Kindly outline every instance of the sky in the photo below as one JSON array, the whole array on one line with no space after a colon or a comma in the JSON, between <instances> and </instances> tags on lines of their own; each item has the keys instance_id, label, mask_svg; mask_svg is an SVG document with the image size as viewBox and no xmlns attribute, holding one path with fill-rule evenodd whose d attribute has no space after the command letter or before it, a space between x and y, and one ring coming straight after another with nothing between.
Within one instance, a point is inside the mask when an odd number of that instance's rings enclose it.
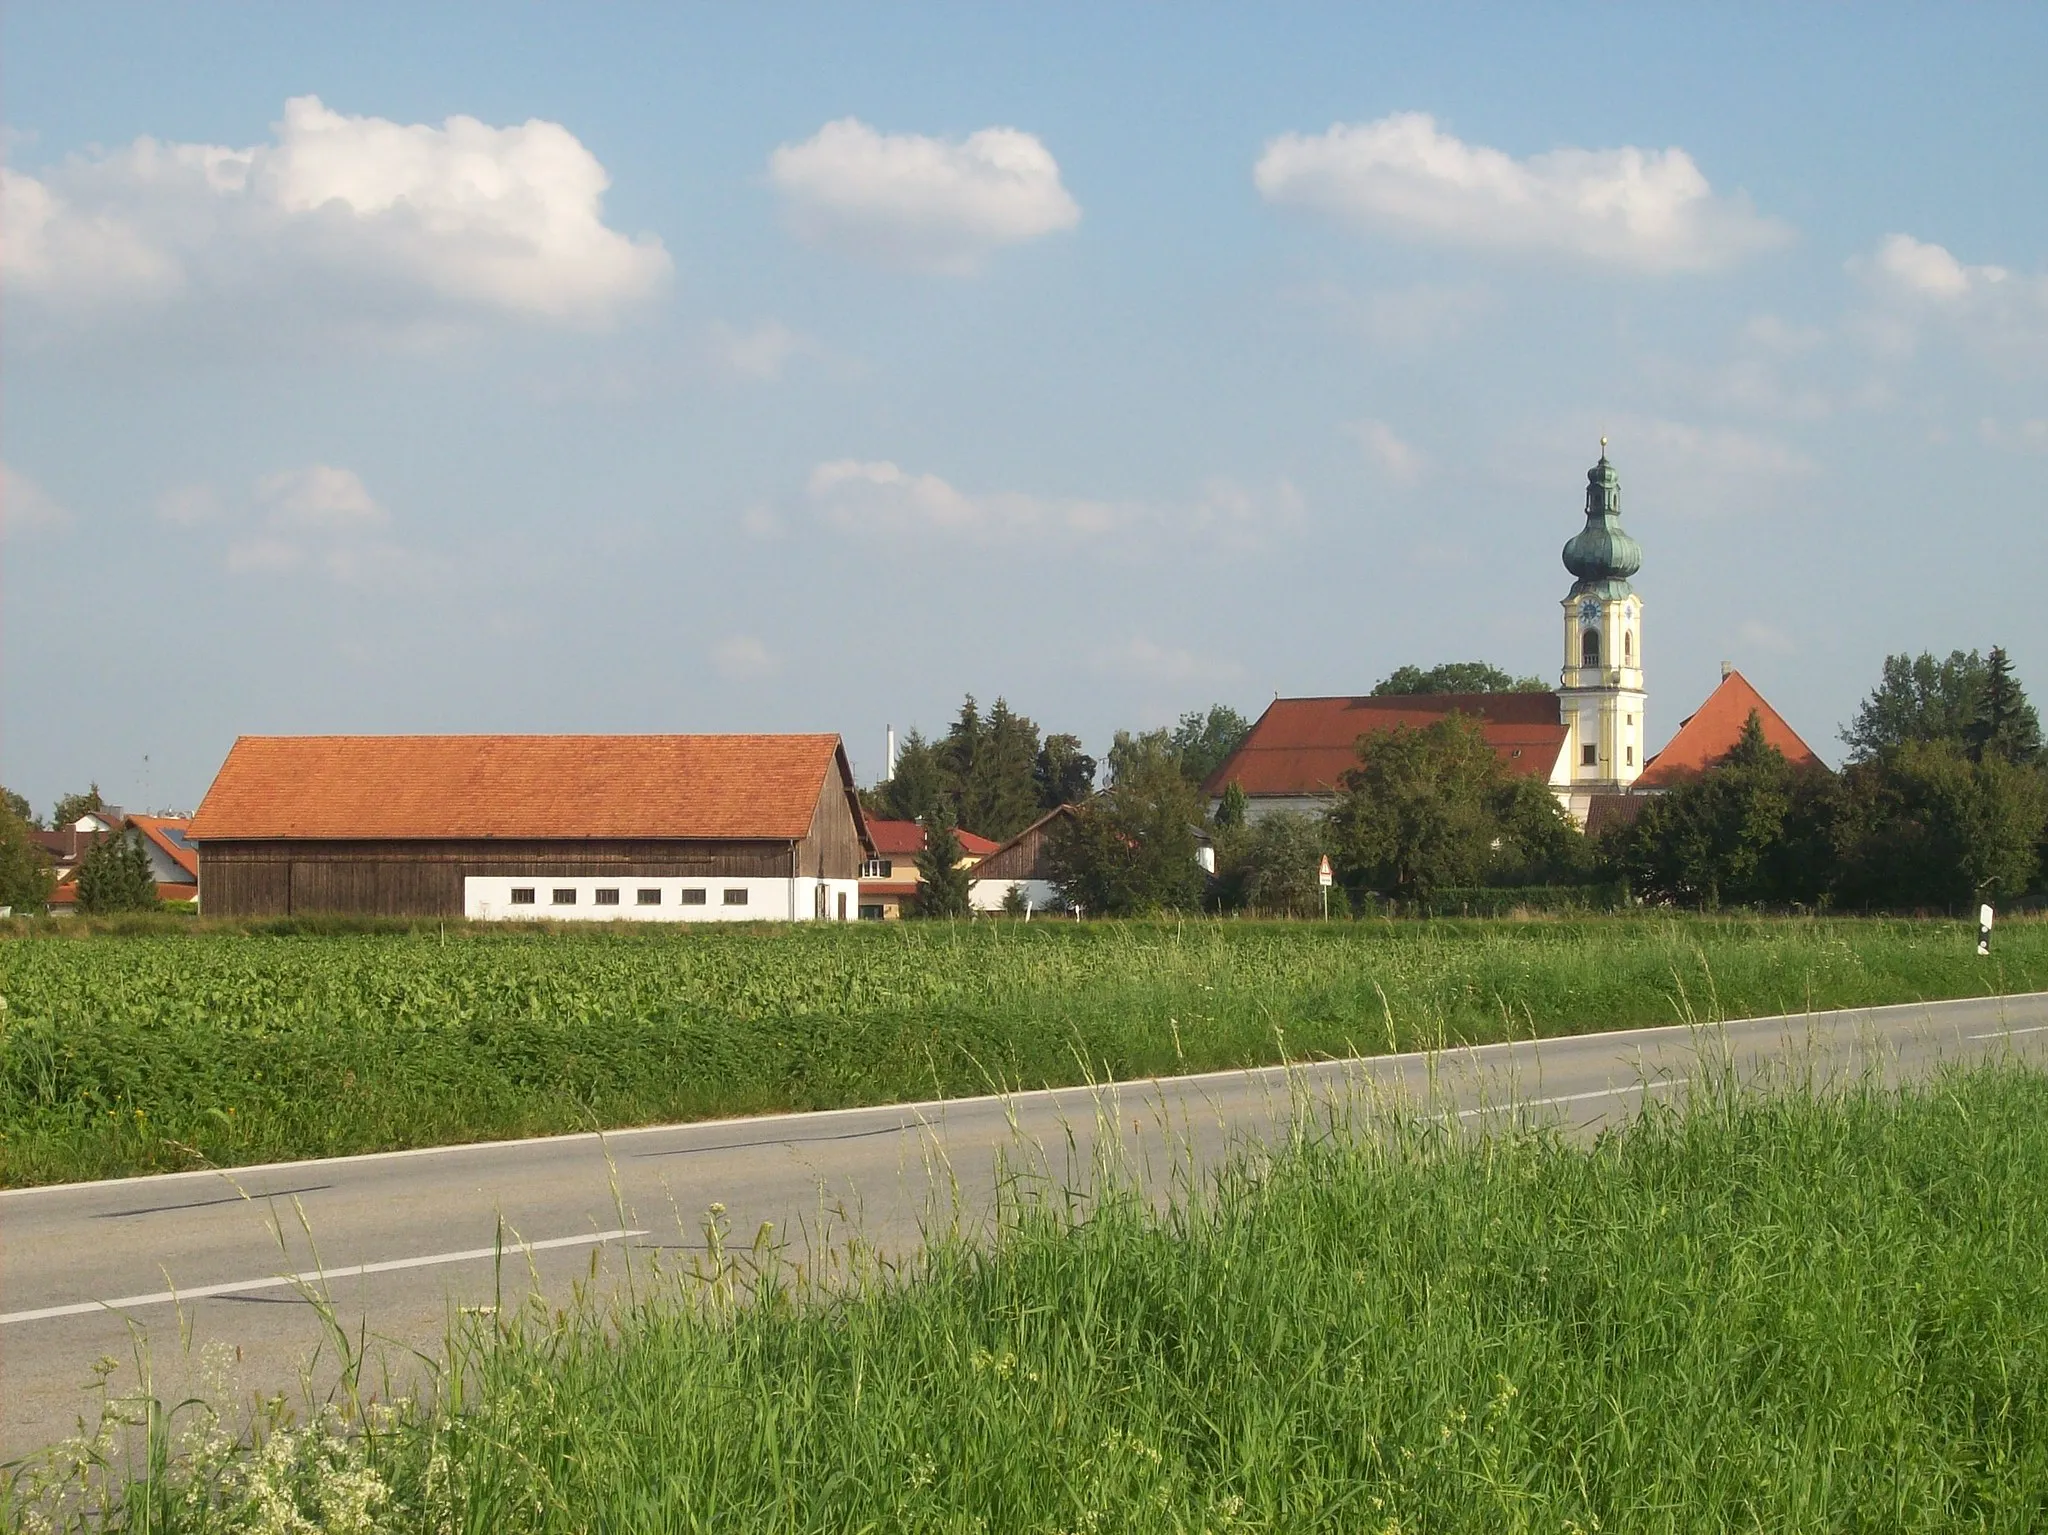
<instances>
[{"instance_id":1,"label":"sky","mask_svg":"<svg viewBox=\"0 0 2048 1535\"><path fill-rule=\"evenodd\" d=\"M1606 436L1638 541L1651 740L1663 741L1733 661L1825 756L1889 652L2006 647L2025 682L2048 685L2048 7L1665 6L127 6L17 1L0 11L0 778L40 808L90 781L127 806L192 807L238 733L838 730L864 782L880 772L885 726L939 732L969 692L1091 743L1223 701L1253 716L1271 696L1362 692L1400 664L1475 658L1554 680L1562 663L1560 546L1581 525L1585 475Z\"/></svg>"}]
</instances>

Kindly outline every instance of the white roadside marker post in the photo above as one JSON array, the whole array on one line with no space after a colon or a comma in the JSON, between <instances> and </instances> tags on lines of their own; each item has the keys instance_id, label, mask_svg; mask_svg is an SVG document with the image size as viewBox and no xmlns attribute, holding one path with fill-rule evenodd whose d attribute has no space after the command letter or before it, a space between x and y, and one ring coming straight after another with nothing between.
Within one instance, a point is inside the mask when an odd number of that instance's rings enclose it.
<instances>
[{"instance_id":1,"label":"white roadside marker post","mask_svg":"<svg viewBox=\"0 0 2048 1535\"><path fill-rule=\"evenodd\" d=\"M1318 878L1322 904L1322 916L1324 921L1328 921L1329 891L1333 883L1333 871L1328 855L1323 855L1320 861Z\"/></svg>"},{"instance_id":2,"label":"white roadside marker post","mask_svg":"<svg viewBox=\"0 0 2048 1535\"><path fill-rule=\"evenodd\" d=\"M1994 920L1994 909L1989 903L1979 905L1979 929L1977 953L1980 957L1989 956L1991 949L1991 939Z\"/></svg>"}]
</instances>

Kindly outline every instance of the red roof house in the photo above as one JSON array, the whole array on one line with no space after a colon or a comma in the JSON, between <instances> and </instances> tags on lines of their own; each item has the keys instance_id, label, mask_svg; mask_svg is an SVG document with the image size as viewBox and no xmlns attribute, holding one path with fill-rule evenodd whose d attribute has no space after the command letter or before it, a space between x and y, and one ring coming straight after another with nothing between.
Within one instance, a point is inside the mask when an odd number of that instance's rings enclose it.
<instances>
[{"instance_id":1,"label":"red roof house","mask_svg":"<svg viewBox=\"0 0 2048 1535\"><path fill-rule=\"evenodd\" d=\"M1757 715L1765 740L1797 767L1822 765L1819 757L1739 671L1729 668L1717 688L1694 714L1683 720L1673 737L1647 764L1634 786L1638 790L1664 790L1703 771L1736 747L1752 711Z\"/></svg>"}]
</instances>

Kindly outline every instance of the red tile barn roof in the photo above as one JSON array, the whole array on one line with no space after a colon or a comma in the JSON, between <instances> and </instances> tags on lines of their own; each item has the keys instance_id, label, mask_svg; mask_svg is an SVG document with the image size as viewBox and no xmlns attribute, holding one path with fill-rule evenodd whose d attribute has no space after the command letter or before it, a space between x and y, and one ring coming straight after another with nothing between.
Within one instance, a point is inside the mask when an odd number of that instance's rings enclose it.
<instances>
[{"instance_id":1,"label":"red tile barn roof","mask_svg":"<svg viewBox=\"0 0 2048 1535\"><path fill-rule=\"evenodd\" d=\"M1215 796L1234 779L1248 795L1304 795L1333 793L1343 773L1358 764L1356 745L1360 736L1401 726L1423 728L1455 710L1477 717L1486 740L1512 774L1548 779L1567 738L1556 693L1544 692L1274 699L1235 753L1207 780L1206 791Z\"/></svg>"},{"instance_id":2,"label":"red tile barn roof","mask_svg":"<svg viewBox=\"0 0 2048 1535\"><path fill-rule=\"evenodd\" d=\"M808 834L828 773L852 782L837 735L524 735L239 737L192 821L188 834L193 840L301 838L347 840L526 838L634 838L799 840Z\"/></svg>"},{"instance_id":3,"label":"red tile barn roof","mask_svg":"<svg viewBox=\"0 0 2048 1535\"><path fill-rule=\"evenodd\" d=\"M1695 713L1682 722L1673 737L1646 765L1635 786L1639 788L1664 788L1698 773L1728 753L1738 743L1751 711L1757 714L1766 741L1781 752L1794 767L1820 764L1821 759L1738 671L1731 670Z\"/></svg>"}]
</instances>

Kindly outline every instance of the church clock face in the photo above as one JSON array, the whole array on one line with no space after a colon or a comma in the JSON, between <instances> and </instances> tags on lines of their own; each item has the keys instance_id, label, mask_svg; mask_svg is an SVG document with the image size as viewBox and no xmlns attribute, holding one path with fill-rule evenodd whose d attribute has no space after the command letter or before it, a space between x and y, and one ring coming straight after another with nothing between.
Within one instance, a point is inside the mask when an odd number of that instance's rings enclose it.
<instances>
[{"instance_id":1,"label":"church clock face","mask_svg":"<svg viewBox=\"0 0 2048 1535\"><path fill-rule=\"evenodd\" d=\"M1598 603L1590 597L1581 600L1578 610L1578 615L1582 624L1592 624L1597 622L1600 616L1600 608Z\"/></svg>"}]
</instances>

